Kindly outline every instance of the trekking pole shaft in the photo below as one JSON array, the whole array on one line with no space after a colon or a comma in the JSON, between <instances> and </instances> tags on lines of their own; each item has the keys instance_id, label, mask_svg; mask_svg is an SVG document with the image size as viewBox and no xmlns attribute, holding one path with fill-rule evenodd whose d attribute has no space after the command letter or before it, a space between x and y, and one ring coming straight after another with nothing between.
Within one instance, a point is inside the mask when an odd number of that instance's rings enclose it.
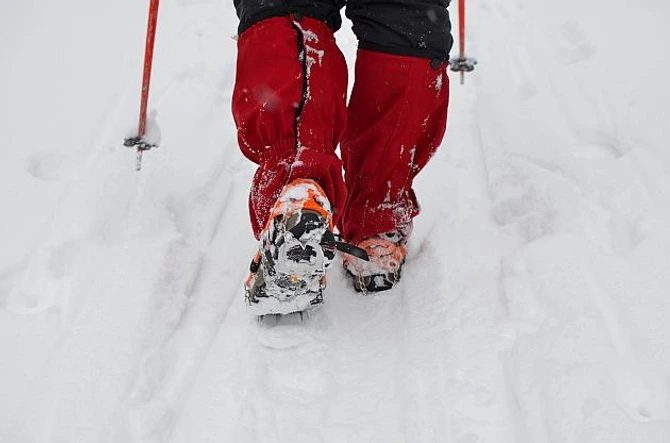
<instances>
[{"instance_id":1,"label":"trekking pole shaft","mask_svg":"<svg viewBox=\"0 0 670 443\"><path fill-rule=\"evenodd\" d=\"M459 44L460 58L465 58L465 0L459 0Z\"/></svg>"},{"instance_id":2,"label":"trekking pole shaft","mask_svg":"<svg viewBox=\"0 0 670 443\"><path fill-rule=\"evenodd\" d=\"M145 135L146 131L147 113L152 66L157 21L159 0L150 0L145 49L143 74L139 122L138 133L138 137L141 138Z\"/></svg>"}]
</instances>

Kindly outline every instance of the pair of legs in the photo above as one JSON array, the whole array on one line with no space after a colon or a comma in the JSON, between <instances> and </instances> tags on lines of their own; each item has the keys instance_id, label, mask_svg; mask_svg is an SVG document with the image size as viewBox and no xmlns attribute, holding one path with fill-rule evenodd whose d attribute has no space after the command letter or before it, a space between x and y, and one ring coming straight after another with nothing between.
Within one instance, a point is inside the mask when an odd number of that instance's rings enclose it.
<instances>
[{"instance_id":1,"label":"pair of legs","mask_svg":"<svg viewBox=\"0 0 670 443\"><path fill-rule=\"evenodd\" d=\"M340 10L344 5L344 0L234 0L240 20L236 82L233 95L233 112L238 130L239 145L245 156L259 165L250 194L250 214L254 232L257 238L268 221L271 210L284 186L296 179L311 179L320 184L331 203L335 222L346 240L356 243L378 234L398 230L408 226L420 210L411 183L438 148L445 131L449 88L447 74L448 54L452 44L447 7L449 0L348 0L346 11L359 42L352 96L347 108L347 70L344 58L336 44L333 34L341 25ZM339 143L342 161L334 152Z\"/></svg>"}]
</instances>

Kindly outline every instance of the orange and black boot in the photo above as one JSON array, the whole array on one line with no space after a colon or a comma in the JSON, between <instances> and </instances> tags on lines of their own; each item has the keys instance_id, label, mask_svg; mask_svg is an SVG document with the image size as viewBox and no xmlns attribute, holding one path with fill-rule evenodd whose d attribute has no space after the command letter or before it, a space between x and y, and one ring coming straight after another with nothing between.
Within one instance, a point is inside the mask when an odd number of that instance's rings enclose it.
<instances>
[{"instance_id":1,"label":"orange and black boot","mask_svg":"<svg viewBox=\"0 0 670 443\"><path fill-rule=\"evenodd\" d=\"M406 243L411 230L411 226L399 230L381 234L362 240L357 246L365 251L369 258L368 262L353 256L343 256L344 267L353 280L355 290L362 293L379 292L391 289L400 281L401 271L407 255Z\"/></svg>"},{"instance_id":2,"label":"orange and black boot","mask_svg":"<svg viewBox=\"0 0 670 443\"><path fill-rule=\"evenodd\" d=\"M337 245L333 232L333 220L329 201L321 187L313 180L299 179L292 182L283 189L271 212L269 221L261 233L259 250L251 264L250 274L245 283L246 302L252 312L260 316L268 314L284 314L306 311L323 303L323 294L326 284L326 271L335 256Z\"/></svg>"}]
</instances>

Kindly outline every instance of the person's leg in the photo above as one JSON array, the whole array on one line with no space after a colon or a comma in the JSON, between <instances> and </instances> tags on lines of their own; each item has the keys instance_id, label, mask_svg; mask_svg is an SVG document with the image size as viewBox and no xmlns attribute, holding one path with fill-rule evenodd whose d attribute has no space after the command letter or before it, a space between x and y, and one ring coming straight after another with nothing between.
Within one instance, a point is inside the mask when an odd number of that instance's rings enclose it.
<instances>
[{"instance_id":1,"label":"person's leg","mask_svg":"<svg viewBox=\"0 0 670 443\"><path fill-rule=\"evenodd\" d=\"M254 233L257 238L267 223L272 208L284 186L296 179L312 179L319 183L330 200L336 214L342 207L346 197L346 191L342 178L340 161L334 152L345 126L347 72L344 59L334 40L333 32L340 24L338 0L315 2L290 1L271 3L254 0L239 0L236 4L240 20L236 82L233 93L232 108L238 131L239 146L246 157L259 165L252 186L249 203L251 220Z\"/></svg>"},{"instance_id":2,"label":"person's leg","mask_svg":"<svg viewBox=\"0 0 670 443\"><path fill-rule=\"evenodd\" d=\"M238 141L243 154L258 165L249 197L250 216L254 233L259 240L259 249L250 266L250 274L245 283L246 299L251 311L259 315L301 312L321 303L326 282L325 272L334 257L336 244L333 234L334 217L343 206L346 198L341 162L334 152L345 126L347 72L344 59L335 42L333 32L340 25L337 2L313 2L287 1L272 3L255 0L242 0L236 4L240 20L236 82L233 93L232 108L238 131Z\"/></svg>"},{"instance_id":3,"label":"person's leg","mask_svg":"<svg viewBox=\"0 0 670 443\"><path fill-rule=\"evenodd\" d=\"M373 277L379 273L389 280L367 290L389 289L399 277L399 269L405 254L403 243L419 208L412 186L415 177L427 163L441 142L445 131L449 93L447 62L452 43L446 0L405 0L394 2L378 2L374 0L351 0L347 6L347 15L354 23L353 29L359 40L354 87L348 110L347 128L341 144L348 194L347 204L339 226L346 239L369 250L373 263L357 268L351 260L344 260L351 273ZM387 238L378 239L383 233L394 233Z\"/></svg>"}]
</instances>

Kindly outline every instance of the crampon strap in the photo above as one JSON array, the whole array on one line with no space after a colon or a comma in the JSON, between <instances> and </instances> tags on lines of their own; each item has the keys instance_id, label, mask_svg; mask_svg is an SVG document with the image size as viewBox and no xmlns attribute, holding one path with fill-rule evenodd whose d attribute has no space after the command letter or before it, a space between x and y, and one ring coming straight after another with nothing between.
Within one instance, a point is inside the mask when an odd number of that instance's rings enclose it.
<instances>
[{"instance_id":1,"label":"crampon strap","mask_svg":"<svg viewBox=\"0 0 670 443\"><path fill-rule=\"evenodd\" d=\"M335 245L338 250L344 253L358 258L365 261L369 261L369 257L367 252L363 249L354 245L336 240Z\"/></svg>"},{"instance_id":2,"label":"crampon strap","mask_svg":"<svg viewBox=\"0 0 670 443\"><path fill-rule=\"evenodd\" d=\"M369 256L365 250L354 245L340 241L336 238L332 231L327 230L323 236L320 243L323 247L331 249L336 249L343 253L353 256L365 261L369 261ZM308 231L307 227L312 221L305 217L298 222L295 226L288 230L294 237L299 239L304 233Z\"/></svg>"}]
</instances>

